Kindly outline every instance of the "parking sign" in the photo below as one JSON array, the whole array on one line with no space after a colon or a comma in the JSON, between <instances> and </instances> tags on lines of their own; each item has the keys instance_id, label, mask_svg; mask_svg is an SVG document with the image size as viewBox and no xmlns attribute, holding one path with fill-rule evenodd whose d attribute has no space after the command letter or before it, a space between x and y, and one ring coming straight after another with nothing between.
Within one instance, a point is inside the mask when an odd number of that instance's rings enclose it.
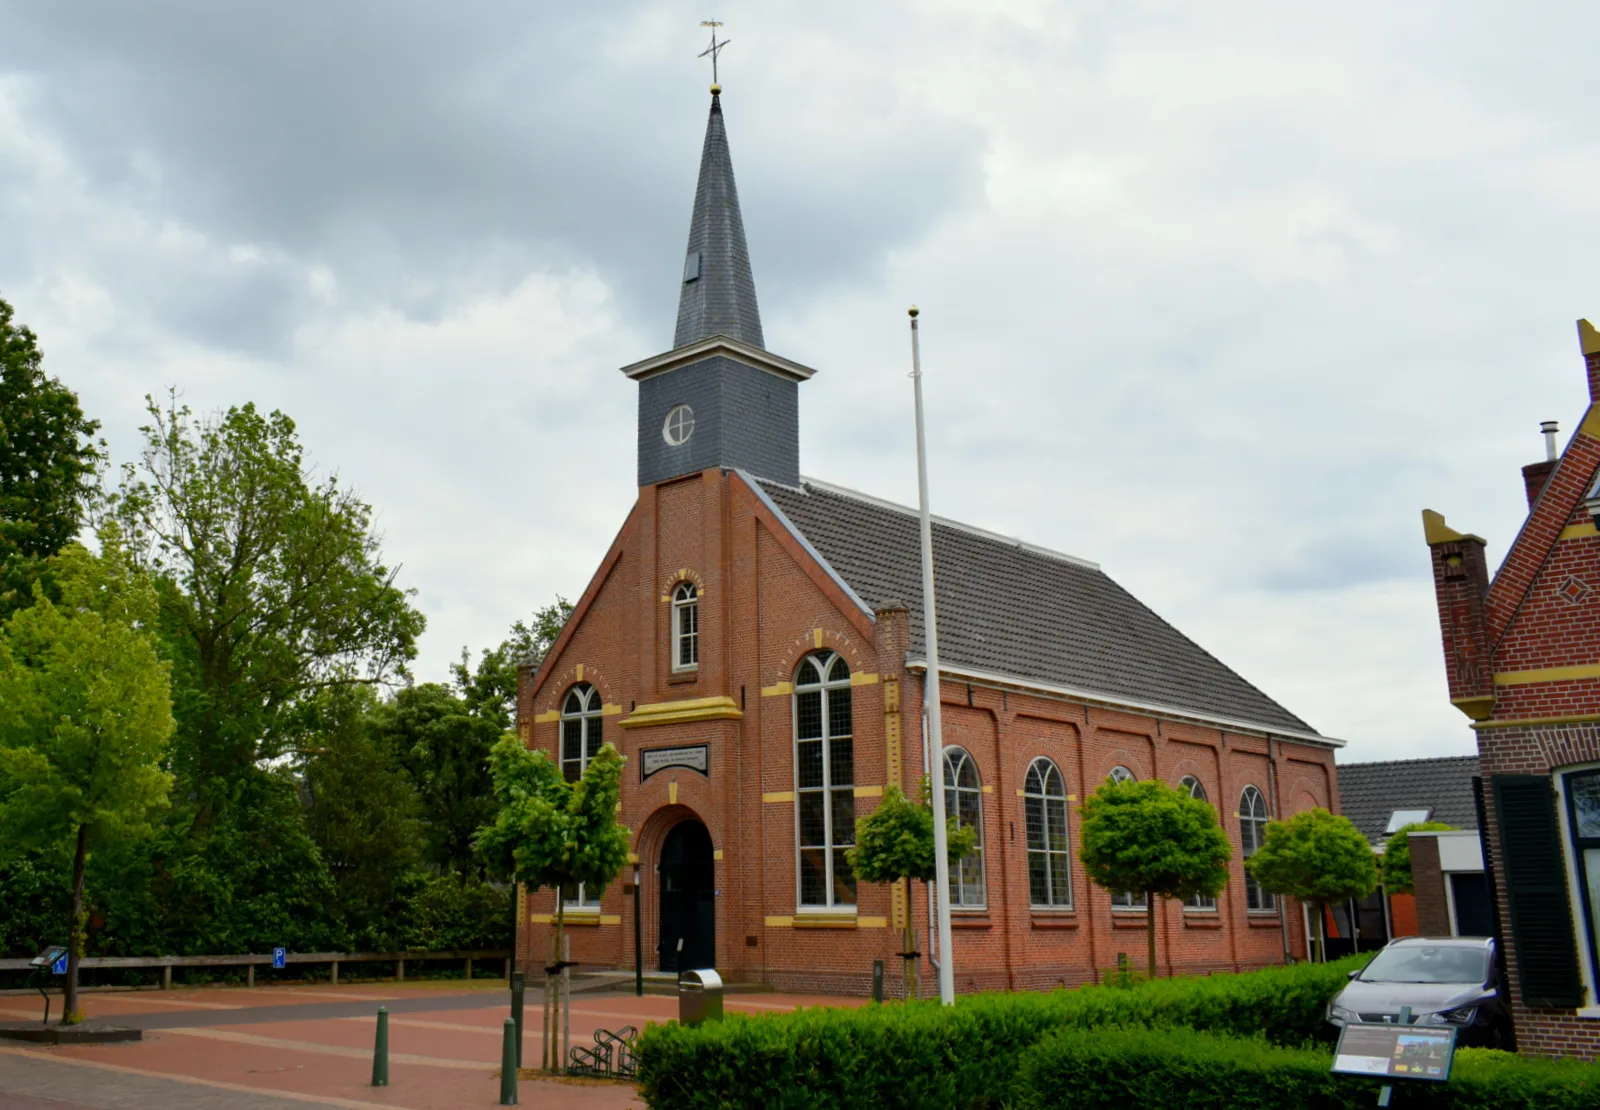
<instances>
[{"instance_id":1,"label":"parking sign","mask_svg":"<svg viewBox=\"0 0 1600 1110\"><path fill-rule=\"evenodd\" d=\"M272 967L275 969L284 969L286 965L286 948L282 947L274 947L272 951Z\"/></svg>"},{"instance_id":2,"label":"parking sign","mask_svg":"<svg viewBox=\"0 0 1600 1110\"><path fill-rule=\"evenodd\" d=\"M64 952L55 962L52 966L52 973L58 975L65 975L67 972L67 956Z\"/></svg>"}]
</instances>

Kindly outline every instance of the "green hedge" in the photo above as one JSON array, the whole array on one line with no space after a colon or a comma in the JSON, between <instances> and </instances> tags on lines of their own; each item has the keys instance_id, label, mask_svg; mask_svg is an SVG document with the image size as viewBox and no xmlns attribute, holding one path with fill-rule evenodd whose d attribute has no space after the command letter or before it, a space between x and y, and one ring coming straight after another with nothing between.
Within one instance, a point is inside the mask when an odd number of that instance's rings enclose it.
<instances>
[{"instance_id":1,"label":"green hedge","mask_svg":"<svg viewBox=\"0 0 1600 1110\"><path fill-rule=\"evenodd\" d=\"M1151 1110L1371 1110L1380 1081L1331 1074L1329 1051L1319 1048L1290 1048L1182 1029L1104 1029L1092 1031L1068 1030L1050 1036L1023 1055L1014 1104L1023 1110L1091 1110L1142 1106ZM1527 1060L1488 1050L1461 1049L1447 1084L1397 1080L1394 1106L1452 1110L1588 1110L1600 1104L1600 1081L1592 1066L1571 1061Z\"/></svg>"},{"instance_id":2,"label":"green hedge","mask_svg":"<svg viewBox=\"0 0 1600 1110\"><path fill-rule=\"evenodd\" d=\"M1245 1037L1265 1035L1282 1044L1299 1044L1325 1036L1324 1006L1366 956L1327 965L1301 965L1245 974L1159 980L1130 987L1092 987L1050 993L1004 993L962 997L953 1009L926 1002L846 1009L820 1008L752 1017L732 1015L725 1021L686 1029L675 1023L647 1028L638 1047L642 1093L656 1110L726 1110L738 1107L769 1107L793 1110L828 1107L897 1108L968 1107L1003 1102L1012 1090L1024 1051L1061 1028L1089 1029L1109 1026L1188 1027Z\"/></svg>"}]
</instances>

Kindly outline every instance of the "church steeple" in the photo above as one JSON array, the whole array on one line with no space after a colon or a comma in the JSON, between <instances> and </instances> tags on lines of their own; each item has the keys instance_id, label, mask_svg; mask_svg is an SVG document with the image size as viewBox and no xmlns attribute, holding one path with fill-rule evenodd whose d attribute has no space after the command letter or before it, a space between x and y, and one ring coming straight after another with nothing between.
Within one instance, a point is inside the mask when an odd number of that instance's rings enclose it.
<instances>
[{"instance_id":1,"label":"church steeple","mask_svg":"<svg viewBox=\"0 0 1600 1110\"><path fill-rule=\"evenodd\" d=\"M706 131L682 279L674 345L675 349L720 334L764 350L761 321L720 101L720 85L713 85L710 113Z\"/></svg>"}]
</instances>

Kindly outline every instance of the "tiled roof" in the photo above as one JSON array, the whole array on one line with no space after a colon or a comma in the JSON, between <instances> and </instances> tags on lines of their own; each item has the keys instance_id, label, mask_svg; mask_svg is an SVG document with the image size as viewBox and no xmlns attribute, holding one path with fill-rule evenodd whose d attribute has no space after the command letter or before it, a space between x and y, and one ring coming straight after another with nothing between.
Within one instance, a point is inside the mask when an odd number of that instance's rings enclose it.
<instances>
[{"instance_id":1,"label":"tiled roof","mask_svg":"<svg viewBox=\"0 0 1600 1110\"><path fill-rule=\"evenodd\" d=\"M679 348L720 333L759 348L765 348L758 305L719 96L713 96L706 132L688 242L686 262L673 348Z\"/></svg>"},{"instance_id":2,"label":"tiled roof","mask_svg":"<svg viewBox=\"0 0 1600 1110\"><path fill-rule=\"evenodd\" d=\"M1387 841L1385 830L1393 811L1403 809L1430 809L1432 820L1466 830L1478 828L1471 781L1480 771L1477 756L1457 756L1380 762L1339 764L1337 770L1342 811L1374 845Z\"/></svg>"},{"instance_id":3,"label":"tiled roof","mask_svg":"<svg viewBox=\"0 0 1600 1110\"><path fill-rule=\"evenodd\" d=\"M1315 736L1315 730L1194 643L1127 592L1094 564L938 518L932 524L942 665L1015 677L1113 702L1236 723L1264 731ZM924 652L919 529L916 511L807 479L800 490L762 481L760 487L812 547L869 608L899 600L909 608L912 658L920 659Z\"/></svg>"}]
</instances>

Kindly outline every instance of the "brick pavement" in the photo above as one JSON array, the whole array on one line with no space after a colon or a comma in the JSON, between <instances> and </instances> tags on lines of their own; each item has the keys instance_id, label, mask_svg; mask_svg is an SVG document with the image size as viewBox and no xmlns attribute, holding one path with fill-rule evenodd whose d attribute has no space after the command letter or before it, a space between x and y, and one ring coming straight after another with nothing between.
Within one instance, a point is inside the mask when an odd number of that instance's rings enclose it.
<instances>
[{"instance_id":1,"label":"brick pavement","mask_svg":"<svg viewBox=\"0 0 1600 1110\"><path fill-rule=\"evenodd\" d=\"M85 1000L91 1016L145 1027L145 1040L134 1044L45 1047L0 1045L0 1110L77 1110L81 1108L172 1107L178 1110L225 1107L247 1110L298 1110L307 1106L374 1107L433 1110L497 1106L499 1051L508 1004L504 987L471 991L459 982L450 989L437 985L383 984L353 991L335 987L202 989L165 992L94 993ZM676 1015L675 998L607 993L577 995L572 1014L572 1044L589 1043L595 1030L666 1020ZM631 1084L606 1081L523 1079L521 1102L555 1110L633 1110L643 1105ZM860 1004L856 999L762 995L728 997L728 1012L780 1011L804 1004ZM369 1087L376 1007L381 1004L390 1009L390 1087ZM541 995L531 994L526 1017L524 1064L537 1064L541 1053ZM22 998L0 998L0 1015L35 1016Z\"/></svg>"}]
</instances>

